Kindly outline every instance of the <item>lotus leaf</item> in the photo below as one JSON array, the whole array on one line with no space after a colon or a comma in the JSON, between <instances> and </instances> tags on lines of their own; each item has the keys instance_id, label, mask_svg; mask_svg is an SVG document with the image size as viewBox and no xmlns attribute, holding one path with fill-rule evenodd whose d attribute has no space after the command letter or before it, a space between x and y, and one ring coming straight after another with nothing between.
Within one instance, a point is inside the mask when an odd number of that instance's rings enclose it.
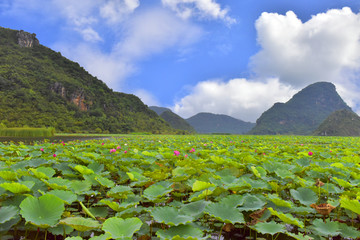
<instances>
[{"instance_id":1,"label":"lotus leaf","mask_svg":"<svg viewBox=\"0 0 360 240\"><path fill-rule=\"evenodd\" d=\"M86 181L79 181L75 180L73 181L72 181L70 185L71 185L71 188L75 193L80 194L90 190L91 188L91 183L90 183Z\"/></svg>"},{"instance_id":2,"label":"lotus leaf","mask_svg":"<svg viewBox=\"0 0 360 240\"><path fill-rule=\"evenodd\" d=\"M243 223L245 222L243 214L236 208L227 205L223 203L214 203L207 205L204 211L208 214L225 223L233 223L231 224L239 223Z\"/></svg>"},{"instance_id":3,"label":"lotus leaf","mask_svg":"<svg viewBox=\"0 0 360 240\"><path fill-rule=\"evenodd\" d=\"M156 235L162 239L167 240L194 240L203 239L203 232L199 229L190 225L182 225L178 226L173 226L166 230L157 230Z\"/></svg>"},{"instance_id":4,"label":"lotus leaf","mask_svg":"<svg viewBox=\"0 0 360 240\"><path fill-rule=\"evenodd\" d=\"M232 207L236 207L244 204L244 196L240 195L230 195L224 198L222 198L220 202L227 205L227 206Z\"/></svg>"},{"instance_id":5,"label":"lotus leaf","mask_svg":"<svg viewBox=\"0 0 360 240\"><path fill-rule=\"evenodd\" d=\"M49 191L48 193L58 197L64 201L65 203L69 205L77 199L77 195L70 191L60 190L51 190L53 191Z\"/></svg>"},{"instance_id":6,"label":"lotus leaf","mask_svg":"<svg viewBox=\"0 0 360 240\"><path fill-rule=\"evenodd\" d=\"M210 187L214 187L215 185L211 183L207 182L200 181L196 180L193 184L192 189L194 192L205 190L203 189L208 189Z\"/></svg>"},{"instance_id":7,"label":"lotus leaf","mask_svg":"<svg viewBox=\"0 0 360 240\"><path fill-rule=\"evenodd\" d=\"M201 200L199 201L198 201L182 205L180 205L180 211L181 215L185 215L194 216L195 219L199 218L203 213L204 210L206 206L210 204L210 202L209 202Z\"/></svg>"},{"instance_id":8,"label":"lotus leaf","mask_svg":"<svg viewBox=\"0 0 360 240\"><path fill-rule=\"evenodd\" d=\"M17 173L12 171L0 171L0 177L8 181L16 181L18 180Z\"/></svg>"},{"instance_id":9,"label":"lotus leaf","mask_svg":"<svg viewBox=\"0 0 360 240\"><path fill-rule=\"evenodd\" d=\"M30 184L26 184L26 182L19 183L17 182L12 182L10 183L7 182L0 184L0 187L4 188L4 189L13 193L16 194L30 192L32 187L35 183L33 182L31 187L29 187Z\"/></svg>"},{"instance_id":10,"label":"lotus leaf","mask_svg":"<svg viewBox=\"0 0 360 240\"><path fill-rule=\"evenodd\" d=\"M331 178L336 181L338 184L340 186L346 189L347 188L351 188L353 185L350 183L340 178L335 177Z\"/></svg>"},{"instance_id":11,"label":"lotus leaf","mask_svg":"<svg viewBox=\"0 0 360 240\"><path fill-rule=\"evenodd\" d=\"M97 236L92 237L88 240L107 240L111 239L111 235L110 233L107 233Z\"/></svg>"},{"instance_id":12,"label":"lotus leaf","mask_svg":"<svg viewBox=\"0 0 360 240\"><path fill-rule=\"evenodd\" d=\"M95 178L95 180L101 184L103 186L109 188L111 188L115 186L115 183L109 179L101 176L99 175L98 174Z\"/></svg>"},{"instance_id":13,"label":"lotus leaf","mask_svg":"<svg viewBox=\"0 0 360 240\"><path fill-rule=\"evenodd\" d=\"M86 167L87 166L80 165L76 165L76 166L72 168L75 170L76 170L83 175L85 175L94 174L94 171L93 170Z\"/></svg>"},{"instance_id":14,"label":"lotus leaf","mask_svg":"<svg viewBox=\"0 0 360 240\"><path fill-rule=\"evenodd\" d=\"M344 238L349 238L356 239L360 238L360 232L357 228L350 226L349 226L344 223L340 223L338 224L339 228L340 235Z\"/></svg>"},{"instance_id":15,"label":"lotus leaf","mask_svg":"<svg viewBox=\"0 0 360 240\"><path fill-rule=\"evenodd\" d=\"M107 196L112 197L118 199L125 199L129 196L127 195L133 195L132 188L128 186L125 186L119 185L112 188L107 192Z\"/></svg>"},{"instance_id":16,"label":"lotus leaf","mask_svg":"<svg viewBox=\"0 0 360 240\"><path fill-rule=\"evenodd\" d=\"M263 206L267 203L256 196L254 195L246 195L244 198L244 204L238 209L245 211L252 211L257 210L263 208Z\"/></svg>"},{"instance_id":17,"label":"lotus leaf","mask_svg":"<svg viewBox=\"0 0 360 240\"><path fill-rule=\"evenodd\" d=\"M171 183L167 183L167 185L163 184L154 184L144 190L143 195L148 199L152 201L156 199L160 198L169 193L173 190L171 187Z\"/></svg>"},{"instance_id":18,"label":"lotus leaf","mask_svg":"<svg viewBox=\"0 0 360 240\"><path fill-rule=\"evenodd\" d=\"M0 224L2 224L16 217L19 213L19 209L15 206L4 206L0 208Z\"/></svg>"},{"instance_id":19,"label":"lotus leaf","mask_svg":"<svg viewBox=\"0 0 360 240\"><path fill-rule=\"evenodd\" d=\"M79 202L84 212L89 216L95 220L96 220L95 216L91 213L87 207L80 201Z\"/></svg>"},{"instance_id":20,"label":"lotus leaf","mask_svg":"<svg viewBox=\"0 0 360 240\"><path fill-rule=\"evenodd\" d=\"M116 217L111 217L113 218L108 218L103 224L102 229L106 232L111 234L112 239L118 239L131 238L134 234L134 233L140 229L143 223L142 222L139 218L130 218L124 219Z\"/></svg>"},{"instance_id":21,"label":"lotus leaf","mask_svg":"<svg viewBox=\"0 0 360 240\"><path fill-rule=\"evenodd\" d=\"M194 219L194 216L185 215L181 215L180 211L173 207L160 207L152 210L151 214L156 222L164 223L171 226L175 226L182 225L187 223L191 223Z\"/></svg>"},{"instance_id":22,"label":"lotus leaf","mask_svg":"<svg viewBox=\"0 0 360 240\"><path fill-rule=\"evenodd\" d=\"M101 225L100 225L98 221L89 218L77 217L67 217L69 218L62 219L59 224L63 224L71 227L78 231L82 232L100 228Z\"/></svg>"},{"instance_id":23,"label":"lotus leaf","mask_svg":"<svg viewBox=\"0 0 360 240\"><path fill-rule=\"evenodd\" d=\"M38 198L31 196L26 198L21 202L20 207L21 211L20 212L27 222L29 222L36 226L43 228L47 228L56 225L61 217L65 209L63 200L53 195L49 194L46 194Z\"/></svg>"},{"instance_id":24,"label":"lotus leaf","mask_svg":"<svg viewBox=\"0 0 360 240\"><path fill-rule=\"evenodd\" d=\"M302 204L308 206L313 203L316 203L318 199L318 197L314 191L310 189L306 188L299 188L295 190L294 189L290 189L290 193L293 198L297 200Z\"/></svg>"},{"instance_id":25,"label":"lotus leaf","mask_svg":"<svg viewBox=\"0 0 360 240\"><path fill-rule=\"evenodd\" d=\"M332 236L336 236L340 234L340 231L338 222L324 222L324 221L320 219L316 219L312 222L312 226L310 228L314 230L320 235L326 237Z\"/></svg>"},{"instance_id":26,"label":"lotus leaf","mask_svg":"<svg viewBox=\"0 0 360 240\"><path fill-rule=\"evenodd\" d=\"M271 214L276 216L281 219L284 223L295 225L301 228L304 228L304 224L302 222L298 221L299 220L295 218L290 214L285 214L281 212L276 211L272 208L271 207L267 209L271 212Z\"/></svg>"},{"instance_id":27,"label":"lotus leaf","mask_svg":"<svg viewBox=\"0 0 360 240\"><path fill-rule=\"evenodd\" d=\"M357 200L351 200L347 198L343 197L340 200L341 207L348 209L355 213L360 215L360 202Z\"/></svg>"},{"instance_id":28,"label":"lotus leaf","mask_svg":"<svg viewBox=\"0 0 360 240\"><path fill-rule=\"evenodd\" d=\"M83 240L83 238L79 236L75 236L77 237L68 237L64 239L66 240Z\"/></svg>"},{"instance_id":29,"label":"lotus leaf","mask_svg":"<svg viewBox=\"0 0 360 240\"><path fill-rule=\"evenodd\" d=\"M263 234L268 234L273 235L277 233L284 232L285 230L285 226L281 224L279 224L273 221L269 222L260 222L255 225L252 227L250 228L254 228L257 231Z\"/></svg>"}]
</instances>

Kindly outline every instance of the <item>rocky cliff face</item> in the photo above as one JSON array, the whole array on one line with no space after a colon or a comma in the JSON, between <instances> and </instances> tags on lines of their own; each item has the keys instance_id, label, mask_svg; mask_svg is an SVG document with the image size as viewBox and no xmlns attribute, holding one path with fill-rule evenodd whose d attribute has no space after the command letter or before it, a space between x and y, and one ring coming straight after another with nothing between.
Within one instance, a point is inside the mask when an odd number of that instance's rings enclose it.
<instances>
[{"instance_id":1,"label":"rocky cliff face","mask_svg":"<svg viewBox=\"0 0 360 240\"><path fill-rule=\"evenodd\" d=\"M22 47L30 47L30 48L34 46L38 46L39 45L39 41L36 37L36 34L31 34L22 30L21 30L17 32L18 44Z\"/></svg>"},{"instance_id":2,"label":"rocky cliff face","mask_svg":"<svg viewBox=\"0 0 360 240\"><path fill-rule=\"evenodd\" d=\"M91 105L92 105L92 101L87 101L85 95L85 93L83 89L79 89L72 93L71 93L69 98L67 97L67 93L66 89L61 83L57 82L51 86L51 91L52 91L57 94L76 105L81 111L88 111Z\"/></svg>"}]
</instances>

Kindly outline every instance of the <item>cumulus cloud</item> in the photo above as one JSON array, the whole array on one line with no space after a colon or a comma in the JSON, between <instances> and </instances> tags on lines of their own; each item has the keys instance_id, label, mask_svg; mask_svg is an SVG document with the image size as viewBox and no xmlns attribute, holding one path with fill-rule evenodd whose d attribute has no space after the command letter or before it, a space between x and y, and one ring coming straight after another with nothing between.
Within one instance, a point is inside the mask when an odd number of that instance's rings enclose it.
<instances>
[{"instance_id":1,"label":"cumulus cloud","mask_svg":"<svg viewBox=\"0 0 360 240\"><path fill-rule=\"evenodd\" d=\"M219 80L212 80L200 82L191 90L190 94L178 101L173 108L174 112L186 118L187 118L200 112L209 112L229 115L245 121L250 121L254 122L260 115L263 112L273 105L276 102L283 102L289 100L292 95L297 91L288 85L284 85L274 78L268 79L264 82L253 80L253 81L241 78L242 79L233 79L227 82Z\"/></svg>"},{"instance_id":2,"label":"cumulus cloud","mask_svg":"<svg viewBox=\"0 0 360 240\"><path fill-rule=\"evenodd\" d=\"M144 103L149 106L159 106L159 103L157 99L153 94L148 91L144 89L138 89L134 91L133 94L139 97L143 103Z\"/></svg>"},{"instance_id":3,"label":"cumulus cloud","mask_svg":"<svg viewBox=\"0 0 360 240\"><path fill-rule=\"evenodd\" d=\"M298 87L302 87L311 83L322 81L329 81L335 83L339 91L352 107L355 107L354 103L360 100L354 92L360 90L357 78L351 78L352 73L358 71L360 67L360 14L355 14L348 6L341 9L333 9L326 12L315 15L309 20L303 23L292 11L287 12L285 16L275 13L263 13L256 22L256 27L258 35L258 42L262 48L256 55L252 57L251 66L258 77L278 77L280 81Z\"/></svg>"},{"instance_id":4,"label":"cumulus cloud","mask_svg":"<svg viewBox=\"0 0 360 240\"><path fill-rule=\"evenodd\" d=\"M168 7L177 13L181 17L185 19L195 16L199 16L203 18L215 19L219 19L224 21L229 24L235 23L236 20L228 16L228 8L223 9L216 1L212 0L162 0L163 5Z\"/></svg>"},{"instance_id":5,"label":"cumulus cloud","mask_svg":"<svg viewBox=\"0 0 360 240\"><path fill-rule=\"evenodd\" d=\"M100 15L104 18L110 23L117 23L122 21L137 8L138 8L140 4L139 0L111 0L107 2L100 8Z\"/></svg>"},{"instance_id":6,"label":"cumulus cloud","mask_svg":"<svg viewBox=\"0 0 360 240\"><path fill-rule=\"evenodd\" d=\"M123 40L119 42L116 48L117 53L127 58L136 59L146 57L151 54L159 53L171 47L177 47L180 49L184 48L198 41L201 37L203 33L202 29L199 27L186 21L184 21L173 15L167 11L162 9L151 9L151 10L144 12L140 15L136 16L128 22L125 31Z\"/></svg>"}]
</instances>

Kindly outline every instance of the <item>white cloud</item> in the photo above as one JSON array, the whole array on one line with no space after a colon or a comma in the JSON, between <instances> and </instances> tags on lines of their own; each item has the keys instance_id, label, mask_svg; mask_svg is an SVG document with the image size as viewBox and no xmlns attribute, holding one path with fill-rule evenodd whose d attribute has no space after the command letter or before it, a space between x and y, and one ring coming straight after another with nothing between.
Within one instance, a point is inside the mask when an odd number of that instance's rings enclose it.
<instances>
[{"instance_id":1,"label":"white cloud","mask_svg":"<svg viewBox=\"0 0 360 240\"><path fill-rule=\"evenodd\" d=\"M330 81L338 79L341 75L342 70L347 69L355 69L359 68L360 60L360 30L359 26L360 22L360 14L355 14L348 8L344 8L340 10L331 10L326 13L319 14L312 17L308 22L302 23L293 12L287 12L286 16L275 13L263 13L256 23L256 28L258 32L258 41L263 49L253 57L252 64L256 73L261 76L267 76L271 75L280 77L281 81L285 81L292 84L301 85L305 83L311 83L315 81Z\"/></svg>"},{"instance_id":2,"label":"white cloud","mask_svg":"<svg viewBox=\"0 0 360 240\"><path fill-rule=\"evenodd\" d=\"M315 15L308 21L304 23L291 11L287 12L285 16L275 13L263 13L256 22L256 27L258 34L258 42L262 48L252 59L251 66L258 77L278 77L280 81L298 87L303 87L314 82L325 81L332 82L337 85L341 96L345 98L350 105L355 106L354 103L360 100L354 92L359 92L359 86L358 79L349 77L354 72L360 70L360 14L353 13L350 8L346 7L342 9L336 9L330 10L325 13Z\"/></svg>"},{"instance_id":3,"label":"white cloud","mask_svg":"<svg viewBox=\"0 0 360 240\"><path fill-rule=\"evenodd\" d=\"M199 40L203 33L202 29L199 27L186 21L184 21L162 9L152 9L142 13L141 15L137 15L128 22L126 26L125 35L124 39L118 43L116 50L118 54L130 59L137 59L147 57L148 55L160 53L165 50L172 47L177 47L180 49L188 47Z\"/></svg>"},{"instance_id":4,"label":"white cloud","mask_svg":"<svg viewBox=\"0 0 360 240\"><path fill-rule=\"evenodd\" d=\"M122 21L137 8L138 8L140 4L139 0L111 0L107 2L100 8L100 13L101 17L105 18L111 24L120 22Z\"/></svg>"},{"instance_id":5,"label":"white cloud","mask_svg":"<svg viewBox=\"0 0 360 240\"><path fill-rule=\"evenodd\" d=\"M272 79L267 79L266 82L253 81L245 79L233 79L227 82L225 82L218 80L212 80L200 82L192 89L191 93L177 102L173 108L174 112L186 118L187 118L200 112L209 112L229 115L242 120L255 122L262 112L266 110L276 102L283 102L288 100L297 91L287 85L281 84L277 79Z\"/></svg>"},{"instance_id":6,"label":"white cloud","mask_svg":"<svg viewBox=\"0 0 360 240\"><path fill-rule=\"evenodd\" d=\"M168 7L172 10L176 12L179 16L185 19L195 16L200 16L201 18L218 19L222 20L229 24L235 23L236 20L228 16L228 9L222 9L220 5L216 1L212 0L162 0L163 5Z\"/></svg>"},{"instance_id":7,"label":"white cloud","mask_svg":"<svg viewBox=\"0 0 360 240\"><path fill-rule=\"evenodd\" d=\"M96 42L101 41L103 40L95 30L90 27L89 27L82 29L78 29L78 30L82 35L84 39L85 40L91 42Z\"/></svg>"},{"instance_id":8,"label":"white cloud","mask_svg":"<svg viewBox=\"0 0 360 240\"><path fill-rule=\"evenodd\" d=\"M159 103L157 99L153 94L148 91L147 91L144 89L138 89L134 91L133 94L139 97L143 103L144 103L149 106L159 106Z\"/></svg>"}]
</instances>

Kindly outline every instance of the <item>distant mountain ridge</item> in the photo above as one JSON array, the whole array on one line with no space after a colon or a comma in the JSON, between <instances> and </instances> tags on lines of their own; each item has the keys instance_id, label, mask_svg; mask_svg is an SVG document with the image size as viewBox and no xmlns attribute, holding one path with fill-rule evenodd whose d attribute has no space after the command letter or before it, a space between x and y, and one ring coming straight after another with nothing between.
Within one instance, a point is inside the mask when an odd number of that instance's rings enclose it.
<instances>
[{"instance_id":1,"label":"distant mountain ridge","mask_svg":"<svg viewBox=\"0 0 360 240\"><path fill-rule=\"evenodd\" d=\"M245 122L241 120L222 114L204 113L199 113L185 120L189 123L189 124L193 126L197 133L220 133L241 134L245 134L255 126L255 123Z\"/></svg>"},{"instance_id":2,"label":"distant mountain ridge","mask_svg":"<svg viewBox=\"0 0 360 240\"><path fill-rule=\"evenodd\" d=\"M347 109L343 109L334 112L327 117L314 132L313 135L326 136L360 136L360 117L355 113Z\"/></svg>"},{"instance_id":3,"label":"distant mountain ridge","mask_svg":"<svg viewBox=\"0 0 360 240\"><path fill-rule=\"evenodd\" d=\"M136 132L173 133L174 131L169 125L146 106L139 98L134 95L116 92L107 87L105 83L90 74L77 63L67 59L60 54L40 44L35 34L3 28L0 27L0 124L10 127L19 127L26 125L33 127L50 126L55 127L58 132L98 132L123 133Z\"/></svg>"},{"instance_id":4,"label":"distant mountain ridge","mask_svg":"<svg viewBox=\"0 0 360 240\"><path fill-rule=\"evenodd\" d=\"M186 121L178 115L174 113L168 108L154 106L150 106L149 109L153 110L155 112L163 119L168 123L169 123L172 128L185 131L191 133L195 133L195 129Z\"/></svg>"},{"instance_id":5,"label":"distant mountain ridge","mask_svg":"<svg viewBox=\"0 0 360 240\"><path fill-rule=\"evenodd\" d=\"M333 112L342 109L352 110L343 100L336 91L335 87L332 83L326 82L317 82L306 87L296 94L286 103L275 103L271 108L264 112L256 122L256 126L248 134L283 134L306 135L310 134Z\"/></svg>"}]
</instances>

